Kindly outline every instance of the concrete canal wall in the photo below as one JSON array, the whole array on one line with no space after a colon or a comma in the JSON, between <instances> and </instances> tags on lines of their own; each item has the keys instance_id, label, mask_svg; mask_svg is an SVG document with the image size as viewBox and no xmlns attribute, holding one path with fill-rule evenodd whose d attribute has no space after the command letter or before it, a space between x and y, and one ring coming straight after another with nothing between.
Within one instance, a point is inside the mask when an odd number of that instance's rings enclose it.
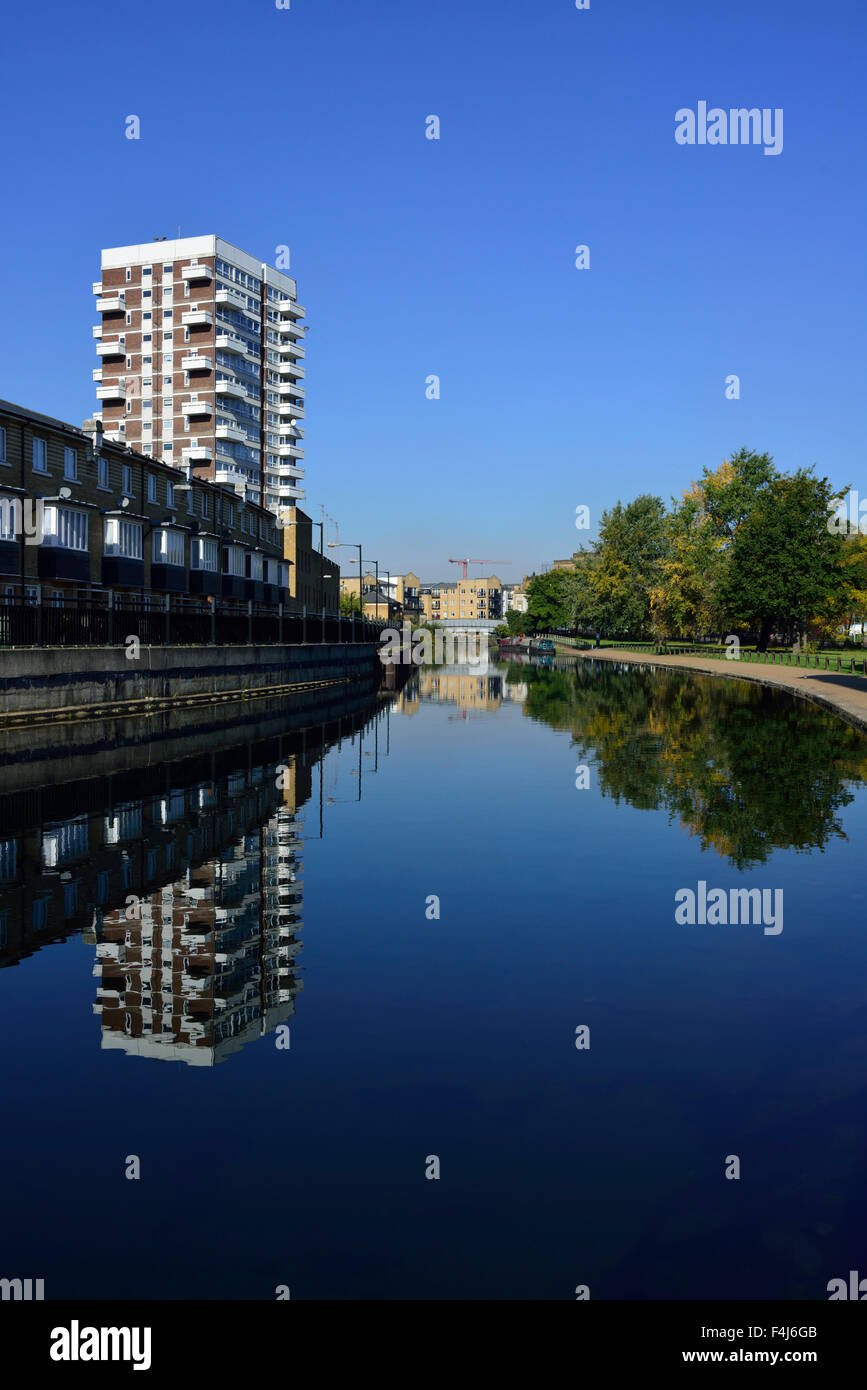
<instances>
[{"instance_id":1,"label":"concrete canal wall","mask_svg":"<svg viewBox=\"0 0 867 1390\"><path fill-rule=\"evenodd\" d=\"M191 696L267 690L295 683L343 680L369 680L377 677L382 667L374 643L267 646L195 647L141 647L137 659L129 659L124 647L52 649L14 648L0 653L0 716L27 711L48 711L144 700L166 701Z\"/></svg>"}]
</instances>

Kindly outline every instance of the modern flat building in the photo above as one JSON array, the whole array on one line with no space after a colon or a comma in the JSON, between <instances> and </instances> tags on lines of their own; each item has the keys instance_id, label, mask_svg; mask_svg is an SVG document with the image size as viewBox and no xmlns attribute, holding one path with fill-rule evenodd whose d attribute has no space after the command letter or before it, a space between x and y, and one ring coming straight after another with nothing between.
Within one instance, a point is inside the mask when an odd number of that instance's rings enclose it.
<instances>
[{"instance_id":1,"label":"modern flat building","mask_svg":"<svg viewBox=\"0 0 867 1390\"><path fill-rule=\"evenodd\" d=\"M98 406L95 418L101 419L106 437L198 477L233 487L240 497L276 512L303 500L305 389L304 309L297 301L297 284L293 278L217 236L209 235L104 249L101 254L101 279L93 285L100 322L92 328L99 362L94 374Z\"/></svg>"},{"instance_id":2,"label":"modern flat building","mask_svg":"<svg viewBox=\"0 0 867 1390\"><path fill-rule=\"evenodd\" d=\"M449 620L494 620L502 617L502 582L495 576L421 585L420 591L420 603L426 621Z\"/></svg>"}]
</instances>

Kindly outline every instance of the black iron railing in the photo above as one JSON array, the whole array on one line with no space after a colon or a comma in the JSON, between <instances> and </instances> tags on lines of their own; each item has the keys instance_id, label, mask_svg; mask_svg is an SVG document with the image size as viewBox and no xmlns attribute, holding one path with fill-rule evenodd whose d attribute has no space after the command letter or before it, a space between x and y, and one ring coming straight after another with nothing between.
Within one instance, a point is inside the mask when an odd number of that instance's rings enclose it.
<instances>
[{"instance_id":1,"label":"black iron railing","mask_svg":"<svg viewBox=\"0 0 867 1390\"><path fill-rule=\"evenodd\" d=\"M348 617L285 606L266 606L251 602L215 600L211 603L180 596L148 596L136 601L106 594L85 602L64 598L62 604L21 602L17 599L0 600L0 648L123 646L133 637L143 646L274 645L310 643L377 643L386 623L372 621L357 614Z\"/></svg>"}]
</instances>

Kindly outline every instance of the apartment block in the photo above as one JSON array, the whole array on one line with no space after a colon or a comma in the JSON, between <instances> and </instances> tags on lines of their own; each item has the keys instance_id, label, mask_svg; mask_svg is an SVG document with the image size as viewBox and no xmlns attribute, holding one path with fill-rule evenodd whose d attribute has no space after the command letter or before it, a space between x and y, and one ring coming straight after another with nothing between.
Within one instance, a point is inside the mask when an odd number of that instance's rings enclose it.
<instances>
[{"instance_id":1,"label":"apartment block","mask_svg":"<svg viewBox=\"0 0 867 1390\"><path fill-rule=\"evenodd\" d=\"M232 487L242 499L278 511L303 500L305 391L305 310L297 301L297 284L293 278L213 234L104 249L101 254L101 279L93 285L100 322L92 328L99 362L93 373L98 403L97 413L107 437L194 476Z\"/></svg>"},{"instance_id":2,"label":"apartment block","mask_svg":"<svg viewBox=\"0 0 867 1390\"><path fill-rule=\"evenodd\" d=\"M502 617L502 584L497 576L462 579L457 581L421 585L420 601L425 621L448 620L495 620Z\"/></svg>"}]
</instances>

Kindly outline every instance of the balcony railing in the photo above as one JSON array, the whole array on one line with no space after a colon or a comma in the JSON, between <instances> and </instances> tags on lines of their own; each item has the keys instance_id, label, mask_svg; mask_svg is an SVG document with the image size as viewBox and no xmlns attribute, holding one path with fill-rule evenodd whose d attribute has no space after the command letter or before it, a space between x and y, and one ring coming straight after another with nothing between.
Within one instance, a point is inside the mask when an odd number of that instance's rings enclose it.
<instances>
[{"instance_id":1,"label":"balcony railing","mask_svg":"<svg viewBox=\"0 0 867 1390\"><path fill-rule=\"evenodd\" d=\"M210 356L203 354L188 354L181 358L181 364L182 370L192 372L200 372L211 371L213 367L213 361Z\"/></svg>"},{"instance_id":2,"label":"balcony railing","mask_svg":"<svg viewBox=\"0 0 867 1390\"><path fill-rule=\"evenodd\" d=\"M204 265L195 264L195 265L184 266L181 271L182 280L191 282L202 281L210 281L213 277L213 273L211 267Z\"/></svg>"},{"instance_id":3,"label":"balcony railing","mask_svg":"<svg viewBox=\"0 0 867 1390\"><path fill-rule=\"evenodd\" d=\"M182 315L182 324L185 326L195 327L210 326L213 324L213 313L208 310L198 310L195 309L186 311Z\"/></svg>"}]
</instances>

